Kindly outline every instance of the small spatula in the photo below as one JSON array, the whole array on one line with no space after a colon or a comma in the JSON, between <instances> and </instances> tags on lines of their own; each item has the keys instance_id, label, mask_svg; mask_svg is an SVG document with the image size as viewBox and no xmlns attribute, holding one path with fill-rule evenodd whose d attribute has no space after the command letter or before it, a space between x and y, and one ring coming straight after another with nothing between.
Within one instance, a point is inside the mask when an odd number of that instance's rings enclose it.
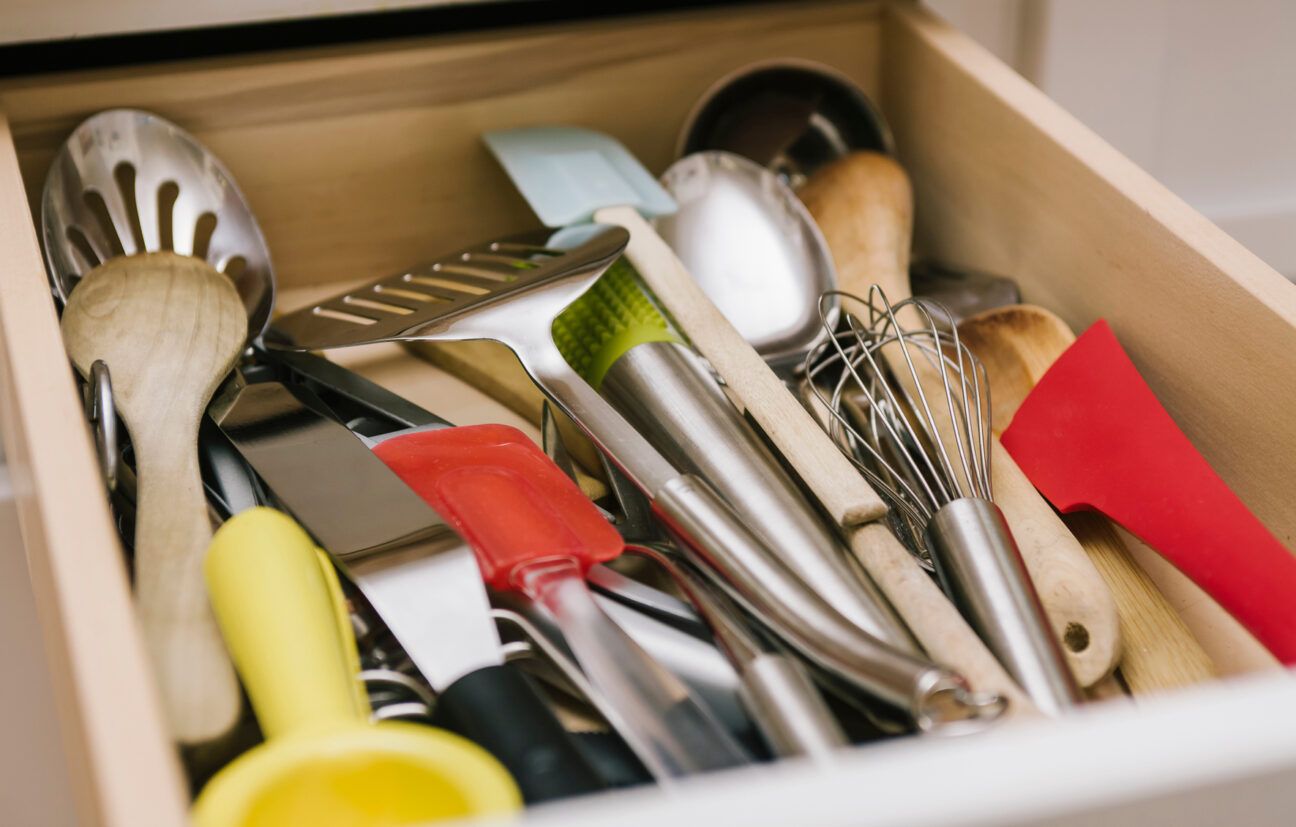
<instances>
[{"instance_id":1,"label":"small spatula","mask_svg":"<svg viewBox=\"0 0 1296 827\"><path fill-rule=\"evenodd\" d=\"M624 547L620 536L572 481L520 431L504 425L482 425L418 432L377 445L374 452L468 541L475 551L485 580L497 590L522 592L551 611L589 680L607 697L619 719L612 722L660 780L701 771L743 765L749 760L735 741L677 679L654 661L595 603L583 579L590 566L617 558Z\"/></svg>"},{"instance_id":2,"label":"small spatula","mask_svg":"<svg viewBox=\"0 0 1296 827\"><path fill-rule=\"evenodd\" d=\"M1104 321L1099 321L1083 334L1046 373L1020 407L1001 439L1004 445L1037 488L1061 511L1098 510L1150 545L1219 602L1285 664L1296 664L1296 560L1223 482L1166 412Z\"/></svg>"}]
</instances>

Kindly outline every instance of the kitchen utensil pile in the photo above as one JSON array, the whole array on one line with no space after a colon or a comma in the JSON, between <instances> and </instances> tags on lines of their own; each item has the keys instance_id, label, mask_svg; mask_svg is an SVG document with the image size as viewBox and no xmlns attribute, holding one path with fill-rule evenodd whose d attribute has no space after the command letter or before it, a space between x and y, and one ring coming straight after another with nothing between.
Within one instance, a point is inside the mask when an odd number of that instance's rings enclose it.
<instances>
[{"instance_id":1,"label":"kitchen utensil pile","mask_svg":"<svg viewBox=\"0 0 1296 827\"><path fill-rule=\"evenodd\" d=\"M1007 406L991 397L1011 382L1012 326L983 322L1019 298L1011 280L930 264L910 270L911 191L880 115L844 77L800 63L730 75L704 97L685 128L680 157L659 182L614 138L570 126L524 127L482 137L548 230L501 233L275 318L270 252L230 173L184 130L144 111L110 110L79 125L53 163L42 202L42 237L69 358L84 382L106 484L132 568L139 614L169 723L196 785L196 823L407 824L508 812L530 804L798 756L826 762L864 740L985 730L1004 718L1067 714L1101 683L1140 695L1211 678L1211 661L1109 530L1060 519L1030 483L1062 511L1095 506L1163 553L1244 622L1285 662L1292 663L1296 564L1191 448L1104 325L1091 330ZM314 351L391 342L413 343L405 359L431 358L534 421L541 444L506 424L458 426ZM522 365L476 359L445 358L442 344L485 340L505 345ZM953 308L911 292L911 285L956 299ZM1121 635L1139 645L1122 660Z\"/></svg>"}]
</instances>

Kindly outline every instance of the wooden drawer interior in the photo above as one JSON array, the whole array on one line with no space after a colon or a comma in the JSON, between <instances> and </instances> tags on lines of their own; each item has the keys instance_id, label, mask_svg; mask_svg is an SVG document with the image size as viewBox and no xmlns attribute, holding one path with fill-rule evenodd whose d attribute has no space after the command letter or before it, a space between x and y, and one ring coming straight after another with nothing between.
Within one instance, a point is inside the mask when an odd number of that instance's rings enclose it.
<instances>
[{"instance_id":1,"label":"wooden drawer interior","mask_svg":"<svg viewBox=\"0 0 1296 827\"><path fill-rule=\"evenodd\" d=\"M857 82L883 109L917 188L917 244L948 262L1015 277L1029 300L1051 307L1078 329L1103 315L1110 319L1156 391L1223 476L1288 546L1296 546L1296 515L1290 471L1296 456L1296 289L965 38L915 8L874 2L815 2L707 11L18 79L0 85L0 218L3 426L50 651L55 660L81 810L88 823L161 824L180 820L184 804L130 614L128 590L57 329L30 215L39 216L39 191L52 156L71 129L93 111L122 105L152 110L184 126L222 158L253 205L274 255L284 309L326 284L372 277L469 242L533 226L537 223L478 139L483 130L545 122L587 125L618 137L654 171L665 169L687 111L712 81L749 62L802 57L831 65Z\"/></svg>"}]
</instances>

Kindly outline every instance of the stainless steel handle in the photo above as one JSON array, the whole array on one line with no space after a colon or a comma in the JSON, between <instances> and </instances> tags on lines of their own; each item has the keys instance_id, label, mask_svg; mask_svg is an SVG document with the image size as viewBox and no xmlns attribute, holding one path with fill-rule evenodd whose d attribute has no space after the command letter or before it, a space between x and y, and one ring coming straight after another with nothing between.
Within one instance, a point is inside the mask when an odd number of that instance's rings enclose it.
<instances>
[{"instance_id":1,"label":"stainless steel handle","mask_svg":"<svg viewBox=\"0 0 1296 827\"><path fill-rule=\"evenodd\" d=\"M790 655L766 650L760 640L751 632L728 600L701 582L690 566L678 564L666 550L647 546L633 546L629 550L646 556L665 569L705 620L715 639L738 671L741 682L739 693L745 707L759 727L764 738L775 754L782 756L804 756L825 761L836 750L848 745L848 740L830 711L803 664Z\"/></svg>"},{"instance_id":2,"label":"stainless steel handle","mask_svg":"<svg viewBox=\"0 0 1296 827\"><path fill-rule=\"evenodd\" d=\"M926 529L933 562L945 590L990 649L1043 712L1055 715L1079 703L1081 695L1000 509L991 501L978 498L961 498L946 505L936 512Z\"/></svg>"},{"instance_id":3,"label":"stainless steel handle","mask_svg":"<svg viewBox=\"0 0 1296 827\"><path fill-rule=\"evenodd\" d=\"M760 728L771 748L777 755L786 757L799 756L821 761L829 760L849 742L802 664L790 656L774 653L761 653L746 663L741 670L740 698Z\"/></svg>"},{"instance_id":4,"label":"stainless steel handle","mask_svg":"<svg viewBox=\"0 0 1296 827\"><path fill-rule=\"evenodd\" d=\"M791 571L843 616L877 638L917 654L920 648L890 604L864 572L847 566L849 551L839 537L830 530L768 448L760 440L728 399L698 356L684 346L669 341L638 344L619 357L609 369L599 391L677 470L706 479Z\"/></svg>"},{"instance_id":5,"label":"stainless steel handle","mask_svg":"<svg viewBox=\"0 0 1296 827\"><path fill-rule=\"evenodd\" d=\"M908 711L921 729L961 727L995 718L1003 709L1003 700L971 694L961 676L890 646L856 626L822 600L782 563L703 479L678 473L613 407L570 369L550 339L537 336L524 341L495 331L494 336L529 357L522 363L544 393L577 423L652 501L654 509L705 573L744 596L783 638L822 668L883 701Z\"/></svg>"},{"instance_id":6,"label":"stainless steel handle","mask_svg":"<svg viewBox=\"0 0 1296 827\"><path fill-rule=\"evenodd\" d=\"M895 648L860 630L800 582L787 568L777 561L738 516L703 480L683 474L664 485L653 499L654 510L703 572L735 590L795 648L822 669L881 700L908 712L922 730L974 727L999 716L1005 703L999 696L982 696L971 692L961 676Z\"/></svg>"}]
</instances>

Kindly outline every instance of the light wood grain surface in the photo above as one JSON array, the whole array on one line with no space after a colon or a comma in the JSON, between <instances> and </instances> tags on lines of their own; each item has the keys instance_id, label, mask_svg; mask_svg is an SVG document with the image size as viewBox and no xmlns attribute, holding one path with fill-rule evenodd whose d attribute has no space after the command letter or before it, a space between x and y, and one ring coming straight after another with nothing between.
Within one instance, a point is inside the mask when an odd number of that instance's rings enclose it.
<instances>
[{"instance_id":1,"label":"light wood grain surface","mask_svg":"<svg viewBox=\"0 0 1296 827\"><path fill-rule=\"evenodd\" d=\"M183 825L188 800L176 757L166 732L160 700L134 614L122 553L109 511L93 449L62 343L31 215L22 200L12 197L22 186L7 123L0 112L0 259L6 268L0 286L0 426L13 479L16 505L52 675L64 752L69 761L72 795L79 823L90 825Z\"/></svg>"},{"instance_id":2,"label":"light wood grain surface","mask_svg":"<svg viewBox=\"0 0 1296 827\"><path fill-rule=\"evenodd\" d=\"M537 226L535 218L481 142L484 131L537 124L578 124L612 134L656 173L669 166L678 130L693 103L714 80L752 61L802 57L831 63L871 94L878 89L880 7L876 1L778 5L744 14L721 9L533 28L225 58L0 82L0 108L12 119L30 202L35 205L50 158L77 122L100 109L118 106L145 107L181 125L221 158L250 202L274 254L279 284L287 288L333 280L372 279L446 250Z\"/></svg>"}]
</instances>

